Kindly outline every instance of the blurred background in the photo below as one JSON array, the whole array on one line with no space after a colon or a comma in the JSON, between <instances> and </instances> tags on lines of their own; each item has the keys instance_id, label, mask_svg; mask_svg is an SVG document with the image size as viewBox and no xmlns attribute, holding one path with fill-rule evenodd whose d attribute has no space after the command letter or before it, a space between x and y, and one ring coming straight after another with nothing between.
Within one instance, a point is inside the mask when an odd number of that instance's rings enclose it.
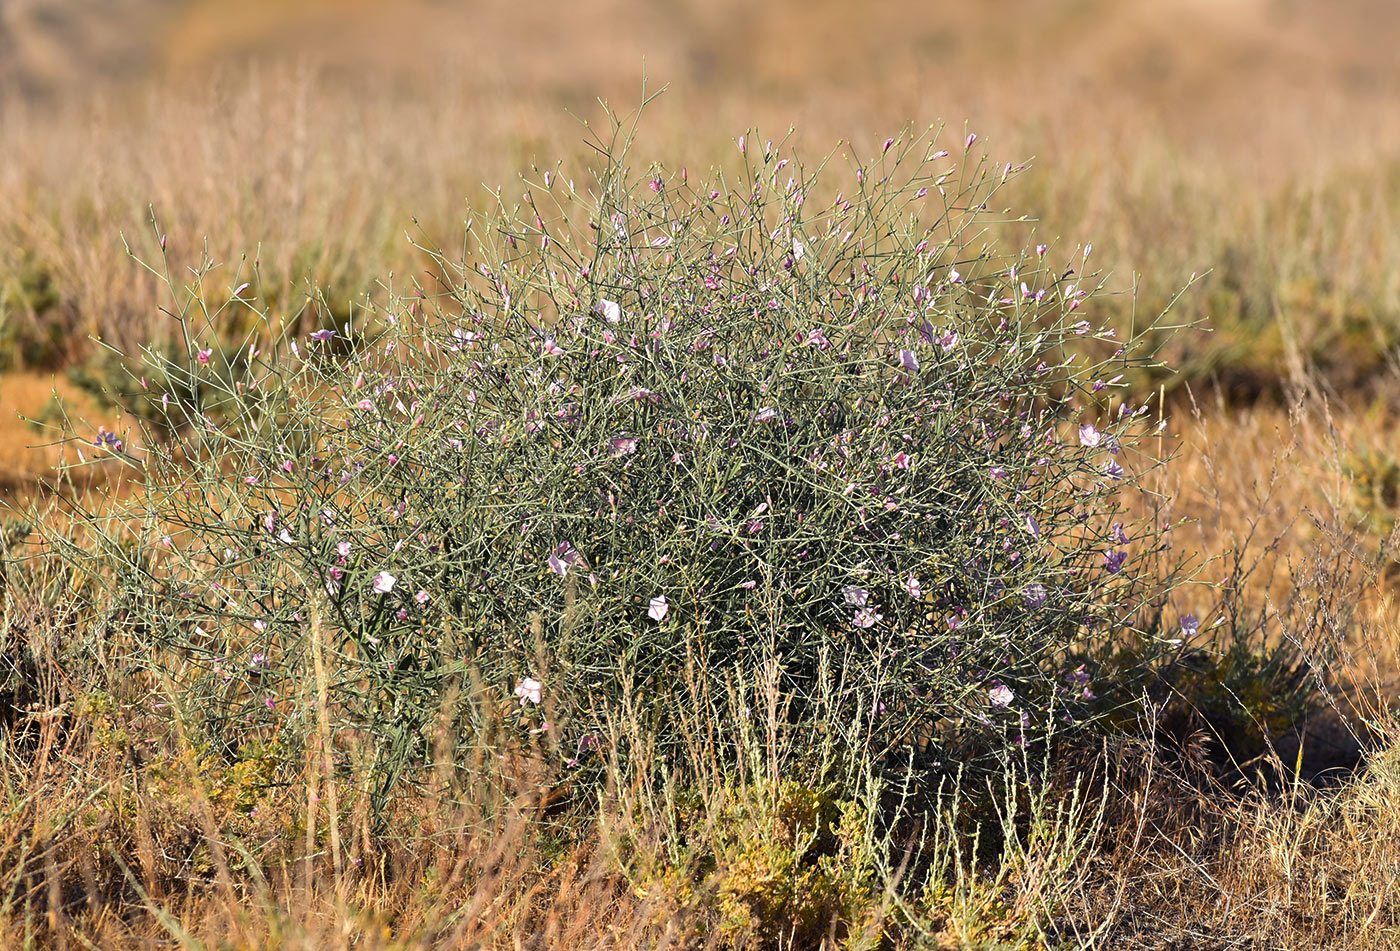
<instances>
[{"instance_id":1,"label":"blurred background","mask_svg":"<svg viewBox=\"0 0 1400 951\"><path fill-rule=\"evenodd\" d=\"M815 158L843 142L876 144L906 125L946 124L953 139L975 130L994 161L1032 162L1010 195L1018 212L1035 216L1037 240L1091 241L1118 294L1099 305L1123 320L1162 308L1194 273L1211 272L1181 301L1179 317L1210 327L1163 343L1177 373L1151 382L1170 391L1189 386L1234 406L1280 405L1302 385L1390 418L1400 309L1400 4L1378 0L978 0L854 4L829 0L574 0L568 3L432 0L0 0L0 418L40 413L55 386L70 397L97 400L113 371L96 337L128 350L167 332L152 279L131 263L122 241L149 255L154 210L178 267L206 252L221 262L257 258L273 310L293 312L317 291L334 307L347 307L390 273L421 266L402 236L412 226L448 247L458 238L468 205L538 162L582 173L589 158L583 121L600 122L599 96L625 113L650 89L668 88L644 121L640 156L695 168L729 160L736 137L751 128L776 139L792 128L798 153ZM22 449L0 449L0 470L25 475L34 457Z\"/></svg>"}]
</instances>

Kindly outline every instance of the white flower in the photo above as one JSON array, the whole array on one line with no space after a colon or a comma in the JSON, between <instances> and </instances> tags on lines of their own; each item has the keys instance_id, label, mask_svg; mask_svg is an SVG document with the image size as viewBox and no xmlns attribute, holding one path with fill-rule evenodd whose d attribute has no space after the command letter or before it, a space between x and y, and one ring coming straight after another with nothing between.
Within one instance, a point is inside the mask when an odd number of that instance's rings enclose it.
<instances>
[{"instance_id":1,"label":"white flower","mask_svg":"<svg viewBox=\"0 0 1400 951\"><path fill-rule=\"evenodd\" d=\"M397 580L395 576L386 571L382 571L374 576L372 583L372 589L375 593L382 594L387 594L392 590Z\"/></svg>"},{"instance_id":2,"label":"white flower","mask_svg":"<svg viewBox=\"0 0 1400 951\"><path fill-rule=\"evenodd\" d=\"M1010 705L1014 699L1014 693L1009 687L1000 684L989 691L989 699L992 705L996 707L1006 707Z\"/></svg>"},{"instance_id":3,"label":"white flower","mask_svg":"<svg viewBox=\"0 0 1400 951\"><path fill-rule=\"evenodd\" d=\"M669 609L668 603L664 595L659 595L651 599L648 612L648 616L659 622L665 618Z\"/></svg>"},{"instance_id":4,"label":"white flower","mask_svg":"<svg viewBox=\"0 0 1400 951\"><path fill-rule=\"evenodd\" d=\"M617 323L621 320L622 312L619 304L613 301L606 299L600 299L598 310L609 323Z\"/></svg>"}]
</instances>

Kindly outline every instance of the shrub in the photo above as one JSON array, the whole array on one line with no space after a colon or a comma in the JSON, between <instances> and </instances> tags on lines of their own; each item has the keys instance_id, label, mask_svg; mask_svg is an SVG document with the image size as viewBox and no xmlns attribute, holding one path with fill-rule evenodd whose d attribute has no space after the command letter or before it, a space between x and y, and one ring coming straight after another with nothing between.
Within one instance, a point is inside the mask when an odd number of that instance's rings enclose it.
<instances>
[{"instance_id":1,"label":"shrub","mask_svg":"<svg viewBox=\"0 0 1400 951\"><path fill-rule=\"evenodd\" d=\"M739 161L697 185L686 171L629 165L632 127L614 119L591 189L556 168L526 177L521 202L472 217L456 258L421 240L429 277L406 288L391 281L344 324L295 337L268 311L252 335L225 343L209 261L173 305L187 354L146 353L132 380L170 380L128 432L83 436L93 454L117 456L139 470L142 490L86 522L87 536L54 543L115 579L118 622L135 633L144 663L170 684L190 725L214 746L237 751L255 734L282 739L311 727L319 703L374 755L381 794L424 763L446 698L478 684L563 763L586 770L601 743L623 756L638 742L662 765L695 739L680 709L713 709L707 741L722 751L744 706L725 705L737 685L774 670L795 751L842 750L884 768L936 772L1093 716L1099 648L1152 637L1136 620L1169 583L1145 566L1160 552L1160 526L1130 517L1142 478L1156 463L1142 448L1153 422L1122 382L1152 354L1093 321L1087 246L1057 265L1044 244L1007 257L980 243L992 202L1020 169L990 164L969 138L950 151L910 131L861 156L853 146L808 167L788 147L739 138ZM476 743L513 741L474 722L449 725ZM244 286L226 300L249 306Z\"/></svg>"}]
</instances>

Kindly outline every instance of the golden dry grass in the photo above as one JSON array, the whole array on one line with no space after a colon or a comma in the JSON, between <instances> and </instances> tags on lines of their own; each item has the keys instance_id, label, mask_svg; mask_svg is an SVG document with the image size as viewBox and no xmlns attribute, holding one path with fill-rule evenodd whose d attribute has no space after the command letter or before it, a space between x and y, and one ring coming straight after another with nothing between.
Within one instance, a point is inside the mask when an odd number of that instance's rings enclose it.
<instances>
[{"instance_id":1,"label":"golden dry grass","mask_svg":"<svg viewBox=\"0 0 1400 951\"><path fill-rule=\"evenodd\" d=\"M1195 271L1216 270L1184 303L1183 315L1213 329L1179 338L1168 352L1193 391L1172 396L1177 458L1162 486L1169 514L1191 517L1176 542L1227 578L1235 551L1249 567L1234 588L1275 640L1333 634L1346 648L1335 672L1345 714L1370 714L1369 739L1391 749L1330 788L1224 786L1202 718L1163 717L1179 734L1100 761L1112 803L1088 860L1067 873L1022 863L1004 881L930 899L926 927L890 939L906 947L1400 948L1400 786L1391 703L1400 650L1387 548L1400 504L1396 362L1400 317L1400 8L1384 0L1313 4L1280 0L990 0L980 4L591 0L567 4L274 0L91 3L30 0L0 6L0 349L11 367L0 385L0 484L23 486L53 460L17 413L39 414L54 386L96 426L115 412L78 391L65 373L93 357L92 335L129 349L166 331L157 286L130 263L119 234L149 254L148 206L154 206L177 267L193 262L207 244L228 277L256 261L273 312L290 316L306 305L309 278L340 308L385 275L422 268L402 237L415 224L449 247L472 200L536 162L582 171L589 156L572 112L595 119L594 96L635 103L643 75L672 86L644 124L641 150L675 165L717 162L752 125L776 135L796 124L802 150L815 155L842 139L871 148L906 122L976 129L1000 160L1037 159L1015 196L1046 237L1092 242L1123 290L1141 275L1139 308L1154 310ZM0 766L0 942L7 947L373 948L722 946L733 940L713 915L724 881L639 887L619 874L614 848L664 851L645 829L616 840L601 832L565 854L542 854L537 785L403 798L391 836L372 831L354 805L316 805L331 783L311 757L294 787L258 790L257 775L209 765L167 725L143 718L151 685L124 681L114 659L95 690L58 661L83 609L71 579L39 577L7 590L0 655L32 664L35 690L6 696ZM1332 596L1360 603L1354 624L1330 633ZM1289 737L1279 737L1272 777L1296 775ZM1183 591L1180 609L1206 612L1221 593ZM1040 916L1033 897L1054 893L1059 916ZM245 862L241 844L279 842ZM629 818L601 806L604 830ZM1130 313L1127 294L1104 306Z\"/></svg>"}]
</instances>

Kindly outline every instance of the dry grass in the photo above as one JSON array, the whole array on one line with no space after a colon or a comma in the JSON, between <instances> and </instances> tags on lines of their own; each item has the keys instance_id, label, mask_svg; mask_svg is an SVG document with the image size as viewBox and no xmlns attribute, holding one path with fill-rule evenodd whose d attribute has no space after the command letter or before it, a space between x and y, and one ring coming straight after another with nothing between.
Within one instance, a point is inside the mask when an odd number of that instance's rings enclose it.
<instances>
[{"instance_id":1,"label":"dry grass","mask_svg":"<svg viewBox=\"0 0 1400 951\"><path fill-rule=\"evenodd\" d=\"M1095 257L1151 312L1195 271L1216 270L1184 303L1183 316L1212 328L1171 342L1177 441L1161 516L1193 519L1177 531L1178 551L1198 553L1223 588L1182 591L1179 610L1232 618L1259 650L1295 646L1305 665L1323 656L1333 705L1303 724L1287 719L1287 697L1250 707L1255 729L1228 724L1181 685L1243 702L1239 684L1190 673L1161 695L1134 745L1067 758L1108 792L1086 856L1064 867L1053 853L994 861L920 903L911 927L882 891L851 910L840 946L857 947L880 928L893 947L1400 948L1400 727L1389 712L1400 655L1393 591L1400 466L1394 358L1400 327L1400 12L1383 0L1307 3L1103 0L875 5L606 0L560 5L379 2L28 2L0 9L0 357L0 485L27 486L54 458L17 412L40 415L54 387L94 425L116 412L76 387L67 371L95 367L93 336L129 349L166 332L156 285L130 263L119 234L149 250L152 205L175 261L192 263L206 247L233 270L256 266L274 314L296 315L319 289L325 306L342 310L384 275L422 268L402 236L415 226L450 247L472 200L538 161L581 174L588 156L567 109L588 117L594 95L634 102L646 72L673 87L644 126L642 151L677 165L718 162L745 127L798 131L813 154L840 138L871 148L905 122L970 121L999 159L1037 158L1014 198L1043 236L1096 243ZM553 779L526 763L509 782L430 786L395 803L390 823L375 827L351 784L308 754L288 786L266 786L261 759L210 763L159 709L159 687L125 675L115 634L95 623L80 579L9 566L0 641L0 945L18 948L352 948L806 946L800 941L726 928L725 907L742 886L680 862L660 830L642 823L621 779L611 801L571 806L569 836L544 795ZM717 810L696 839L715 856L742 840L781 840L752 812ZM1378 751L1361 763L1322 749L1349 737L1346 725ZM1126 292L1107 306L1128 321L1135 305Z\"/></svg>"}]
</instances>

